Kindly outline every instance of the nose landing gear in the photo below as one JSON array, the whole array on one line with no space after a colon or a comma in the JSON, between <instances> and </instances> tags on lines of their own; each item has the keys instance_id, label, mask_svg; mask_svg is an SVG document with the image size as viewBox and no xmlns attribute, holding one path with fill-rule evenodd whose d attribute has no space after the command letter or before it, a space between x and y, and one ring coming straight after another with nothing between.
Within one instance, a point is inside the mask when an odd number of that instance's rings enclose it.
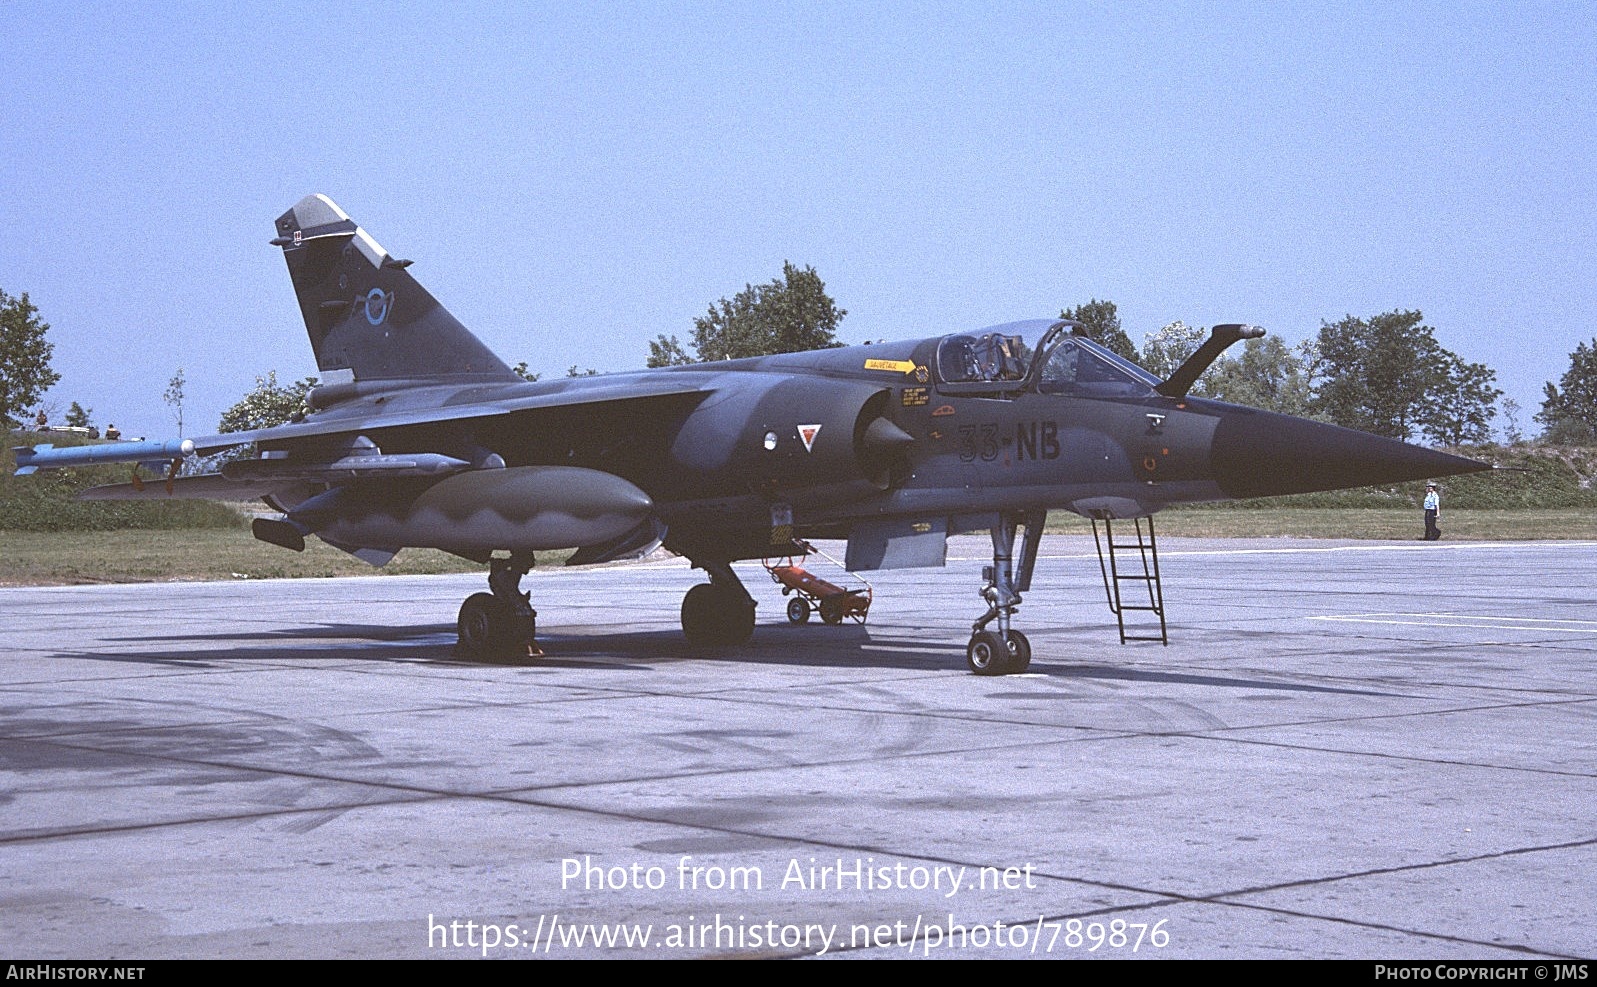
<instances>
[{"instance_id":1,"label":"nose landing gear","mask_svg":"<svg viewBox=\"0 0 1597 987\"><path fill-rule=\"evenodd\" d=\"M973 624L973 634L967 645L967 665L974 674L984 676L1015 674L1028 670L1032 653L1027 635L1009 626L1022 600L1020 593L1029 589L1045 518L1045 512L1037 511L1023 514L999 515L992 527L993 565L984 569L984 585L979 594L990 604L987 612ZM1013 551L1018 529L1022 524L1025 532L1018 575L1013 564ZM988 628L996 622L996 629Z\"/></svg>"}]
</instances>

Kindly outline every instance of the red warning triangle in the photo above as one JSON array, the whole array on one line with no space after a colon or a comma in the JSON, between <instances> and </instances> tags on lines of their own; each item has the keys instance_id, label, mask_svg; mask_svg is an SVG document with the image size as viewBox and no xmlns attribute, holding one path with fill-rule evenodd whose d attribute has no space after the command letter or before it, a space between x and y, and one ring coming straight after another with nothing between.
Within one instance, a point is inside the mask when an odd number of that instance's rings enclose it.
<instances>
[{"instance_id":1,"label":"red warning triangle","mask_svg":"<svg viewBox=\"0 0 1597 987\"><path fill-rule=\"evenodd\" d=\"M798 425L798 431L799 435L804 444L807 452L812 452L815 439L822 427L820 424L812 424L808 425Z\"/></svg>"}]
</instances>

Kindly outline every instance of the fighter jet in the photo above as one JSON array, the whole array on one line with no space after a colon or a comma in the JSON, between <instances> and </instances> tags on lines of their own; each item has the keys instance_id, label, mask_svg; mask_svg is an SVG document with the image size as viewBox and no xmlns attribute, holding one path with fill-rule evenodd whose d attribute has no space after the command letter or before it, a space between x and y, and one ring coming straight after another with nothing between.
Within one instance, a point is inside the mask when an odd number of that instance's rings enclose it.
<instances>
[{"instance_id":1,"label":"fighter jet","mask_svg":"<svg viewBox=\"0 0 1597 987\"><path fill-rule=\"evenodd\" d=\"M18 449L18 473L97 462L133 462L133 481L86 490L86 499L261 499L278 515L254 520L254 537L297 552L311 535L377 566L409 546L441 549L488 566L489 591L465 599L458 618L459 650L471 658L537 653L535 613L520 583L540 551L574 549L569 566L639 557L662 545L708 575L683 598L680 625L690 642L736 647L754 632L756 605L731 563L794 553L812 539L847 539L846 567L856 571L944 564L948 535L987 530L993 546L966 655L969 670L984 675L1023 672L1031 658L1030 641L1014 624L1033 572L1047 510L1069 510L1104 524L1109 548L1099 552L1107 596L1127 641L1124 610L1152 610L1167 641L1151 516L1170 505L1354 487L1490 469L1486 464L1331 425L1190 396L1189 388L1228 345L1264 331L1240 324L1218 326L1197 353L1165 380L1101 347L1067 318L1025 321L911 340L581 378L526 382L441 306L398 260L326 196L311 194L279 217L272 243L282 249L321 376L304 415L282 426L175 441ZM215 472L178 476L185 457L247 449ZM1127 581L1150 601L1141 607L1120 594ZM139 467L167 473L143 480Z\"/></svg>"}]
</instances>

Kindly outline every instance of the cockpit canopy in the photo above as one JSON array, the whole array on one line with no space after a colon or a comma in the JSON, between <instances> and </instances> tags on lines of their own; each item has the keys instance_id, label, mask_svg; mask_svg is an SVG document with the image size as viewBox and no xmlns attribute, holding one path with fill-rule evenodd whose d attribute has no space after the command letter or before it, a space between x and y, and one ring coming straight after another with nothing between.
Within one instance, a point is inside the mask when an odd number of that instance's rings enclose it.
<instances>
[{"instance_id":1,"label":"cockpit canopy","mask_svg":"<svg viewBox=\"0 0 1597 987\"><path fill-rule=\"evenodd\" d=\"M1160 379L1085 337L1068 335L1068 325L1052 333L1059 320L1028 320L945 337L937 348L937 373L942 383L962 390L1012 391L1028 386L1047 394L1107 394L1138 395L1151 392ZM1046 350L1038 357L1039 346Z\"/></svg>"},{"instance_id":2,"label":"cockpit canopy","mask_svg":"<svg viewBox=\"0 0 1597 987\"><path fill-rule=\"evenodd\" d=\"M976 335L963 334L946 337L938 347L938 365L940 378L946 383L968 383L1017 382L1025 379L1030 366L1032 350L1021 335L1009 335L997 330L989 330Z\"/></svg>"}]
</instances>

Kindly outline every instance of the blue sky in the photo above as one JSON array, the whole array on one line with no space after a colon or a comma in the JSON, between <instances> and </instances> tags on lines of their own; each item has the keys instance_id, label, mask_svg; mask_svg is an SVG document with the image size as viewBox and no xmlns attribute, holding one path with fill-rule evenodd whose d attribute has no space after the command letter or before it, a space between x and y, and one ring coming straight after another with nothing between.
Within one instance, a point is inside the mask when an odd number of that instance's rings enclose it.
<instances>
[{"instance_id":1,"label":"blue sky","mask_svg":"<svg viewBox=\"0 0 1597 987\"><path fill-rule=\"evenodd\" d=\"M268 369L292 379L315 370L279 250L268 245L273 219L309 191L328 193L504 359L556 374L573 364L609 371L639 368L656 333L685 335L713 300L779 275L784 260L815 266L847 314L843 339L909 338L1054 313L1092 297L1113 299L1133 340L1169 322L1258 322L1292 343L1341 316L1420 308L1444 346L1497 369L1500 384L1531 413L1577 343L1597 335L1597 4L580 4L324 5L10 4L0 5L0 290L28 293L52 327L60 406L76 399L131 433L171 433L161 391L177 366L188 374L188 432L203 432Z\"/></svg>"}]
</instances>

